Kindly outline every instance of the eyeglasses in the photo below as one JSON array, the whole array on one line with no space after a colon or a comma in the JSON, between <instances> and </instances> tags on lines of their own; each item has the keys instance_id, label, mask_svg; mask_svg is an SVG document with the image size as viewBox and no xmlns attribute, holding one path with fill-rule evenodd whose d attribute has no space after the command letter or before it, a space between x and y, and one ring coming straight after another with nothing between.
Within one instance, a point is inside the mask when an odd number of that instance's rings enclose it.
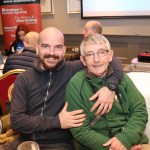
<instances>
[{"instance_id":1,"label":"eyeglasses","mask_svg":"<svg viewBox=\"0 0 150 150\"><path fill-rule=\"evenodd\" d=\"M102 57L106 56L109 50L107 50L99 49L97 53L93 53L91 52L84 55L85 58L91 60L93 60L95 57L96 54L98 57Z\"/></svg>"}]
</instances>

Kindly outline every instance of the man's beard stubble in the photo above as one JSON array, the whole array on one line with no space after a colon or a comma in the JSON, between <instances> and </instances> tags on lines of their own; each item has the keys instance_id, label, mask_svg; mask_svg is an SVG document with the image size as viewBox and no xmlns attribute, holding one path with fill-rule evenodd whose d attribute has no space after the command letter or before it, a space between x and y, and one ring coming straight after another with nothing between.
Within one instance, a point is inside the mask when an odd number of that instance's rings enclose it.
<instances>
[{"instance_id":1,"label":"man's beard stubble","mask_svg":"<svg viewBox=\"0 0 150 150\"><path fill-rule=\"evenodd\" d=\"M60 65L63 61L63 59L60 60L59 59L59 56L55 55L47 54L49 55L45 55L43 60L41 60L41 63L45 69L45 70L50 71L56 70ZM45 58L52 58L57 59L60 61L58 61L56 65L52 67L49 67L44 61Z\"/></svg>"}]
</instances>

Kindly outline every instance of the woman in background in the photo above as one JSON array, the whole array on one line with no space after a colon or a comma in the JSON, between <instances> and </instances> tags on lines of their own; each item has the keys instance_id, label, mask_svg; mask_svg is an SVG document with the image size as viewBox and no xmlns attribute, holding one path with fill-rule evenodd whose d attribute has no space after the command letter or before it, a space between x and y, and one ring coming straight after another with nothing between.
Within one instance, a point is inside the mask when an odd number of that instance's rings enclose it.
<instances>
[{"instance_id":1,"label":"woman in background","mask_svg":"<svg viewBox=\"0 0 150 150\"><path fill-rule=\"evenodd\" d=\"M30 30L28 26L24 24L21 24L17 27L16 32L16 37L15 41L11 44L10 49L9 48L10 53L14 53L15 52L19 53L23 50L24 46L23 40L24 42L24 37L29 31L30 33Z\"/></svg>"}]
</instances>

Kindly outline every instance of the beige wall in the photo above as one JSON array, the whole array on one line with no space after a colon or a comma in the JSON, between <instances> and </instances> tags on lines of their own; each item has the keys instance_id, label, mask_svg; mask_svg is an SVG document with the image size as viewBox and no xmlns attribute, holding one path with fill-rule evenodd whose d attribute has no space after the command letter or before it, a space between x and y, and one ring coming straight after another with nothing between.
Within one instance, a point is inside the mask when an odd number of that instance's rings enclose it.
<instances>
[{"instance_id":1,"label":"beige wall","mask_svg":"<svg viewBox=\"0 0 150 150\"><path fill-rule=\"evenodd\" d=\"M42 16L42 20L43 28L50 26L54 26L60 29L63 33L68 34L80 34L84 25L88 20L82 20L80 14L68 14L67 11L67 0L53 0L54 2L54 15L44 15ZM150 35L150 19L99 19L103 26L103 34L122 35ZM0 22L0 34L2 34L1 21Z\"/></svg>"}]
</instances>

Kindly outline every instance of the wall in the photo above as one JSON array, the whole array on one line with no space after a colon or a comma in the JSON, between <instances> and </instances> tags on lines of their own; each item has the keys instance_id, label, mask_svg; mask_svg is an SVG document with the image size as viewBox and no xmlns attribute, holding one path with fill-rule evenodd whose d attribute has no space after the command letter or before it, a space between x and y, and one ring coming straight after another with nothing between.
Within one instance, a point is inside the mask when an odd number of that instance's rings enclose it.
<instances>
[{"instance_id":1,"label":"wall","mask_svg":"<svg viewBox=\"0 0 150 150\"><path fill-rule=\"evenodd\" d=\"M88 20L82 20L80 16L80 14L68 14L67 11L67 0L54 0L54 15L50 15L44 16L42 17L43 27L44 28L48 26L53 26L57 27L62 30L65 34L80 34L84 25L87 21ZM150 18L148 19L99 19L103 26L104 27L103 34L122 35L145 35L150 35Z\"/></svg>"},{"instance_id":2,"label":"wall","mask_svg":"<svg viewBox=\"0 0 150 150\"><path fill-rule=\"evenodd\" d=\"M64 32L66 34L80 34L84 25L87 21L88 20L82 20L80 14L68 14L67 11L67 0L53 0L54 2L54 15L44 15L42 16L42 20L43 28L50 26L54 26L58 28ZM103 34L120 35L150 35L150 19L97 19L102 23L103 27ZM2 34L1 21L0 19L0 34Z\"/></svg>"},{"instance_id":3,"label":"wall","mask_svg":"<svg viewBox=\"0 0 150 150\"><path fill-rule=\"evenodd\" d=\"M104 34L108 37L115 52L115 56L119 57L122 59L123 63L128 63L141 52L147 51L150 52L150 19L99 19L103 26L103 34ZM84 25L88 20L82 20L80 16L80 14L68 14L67 11L67 0L53 0L54 2L54 15L50 14L42 16L42 22L43 28L50 27L48 26L53 26L58 28L65 34L66 44L69 47L79 47L82 37L81 33ZM3 50L3 40L2 35L0 37L0 49ZM2 33L2 29L0 24L0 33L1 35Z\"/></svg>"}]
</instances>

